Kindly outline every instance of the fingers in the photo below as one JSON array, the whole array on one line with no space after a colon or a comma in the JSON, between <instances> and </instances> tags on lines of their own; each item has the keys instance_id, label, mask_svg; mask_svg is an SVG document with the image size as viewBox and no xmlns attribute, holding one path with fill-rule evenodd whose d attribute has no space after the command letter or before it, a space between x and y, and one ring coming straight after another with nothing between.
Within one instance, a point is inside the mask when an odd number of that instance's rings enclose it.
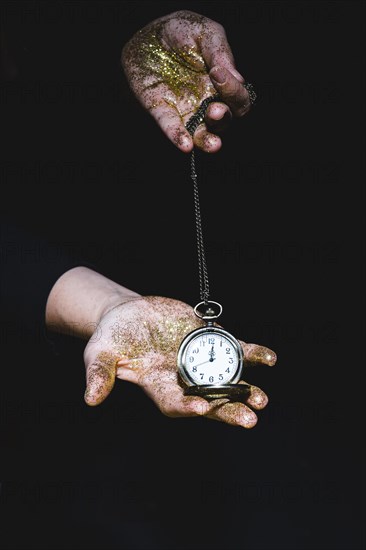
<instances>
[{"instance_id":1,"label":"fingers","mask_svg":"<svg viewBox=\"0 0 366 550\"><path fill-rule=\"evenodd\" d=\"M219 24L215 22L211 22L203 36L201 42L201 48L203 57L209 69L209 75L213 84L223 100L228 106L234 116L241 117L249 111L251 105L248 91L243 87L244 77L236 70L233 54L227 40L225 29Z\"/></svg>"},{"instance_id":2,"label":"fingers","mask_svg":"<svg viewBox=\"0 0 366 550\"><path fill-rule=\"evenodd\" d=\"M220 137L208 131L204 125L200 125L195 132L193 137L194 145L203 151L209 153L215 153L221 148L222 144Z\"/></svg>"},{"instance_id":3,"label":"fingers","mask_svg":"<svg viewBox=\"0 0 366 550\"><path fill-rule=\"evenodd\" d=\"M230 424L246 428L251 428L255 426L258 420L254 410L261 410L268 404L268 397L261 389L255 386L250 386L250 392L245 403L231 402L226 399L217 399L210 401L198 396L185 396L183 388L178 383L176 370L154 367L146 369L134 364L134 360L125 359L117 362L117 378L138 384L153 401L164 415L171 417L183 417L202 416ZM264 348L253 344L247 344L249 350L258 352L258 348ZM243 380L239 384L246 384Z\"/></svg>"},{"instance_id":4,"label":"fingers","mask_svg":"<svg viewBox=\"0 0 366 550\"><path fill-rule=\"evenodd\" d=\"M218 133L225 131L229 125L232 118L232 114L229 108L226 104L213 102L209 106L206 112L205 118L205 122L208 128L211 132Z\"/></svg>"},{"instance_id":5,"label":"fingers","mask_svg":"<svg viewBox=\"0 0 366 550\"><path fill-rule=\"evenodd\" d=\"M189 154L193 147L193 142L189 133L186 129L182 120L182 119L177 111L174 107L167 104L160 104L150 110L151 114L170 141L182 151Z\"/></svg>"},{"instance_id":6,"label":"fingers","mask_svg":"<svg viewBox=\"0 0 366 550\"><path fill-rule=\"evenodd\" d=\"M244 352L244 360L246 366L253 365L261 364L271 366L275 365L277 360L277 356L275 352L267 347L255 344L249 344L239 340L240 343Z\"/></svg>"},{"instance_id":7,"label":"fingers","mask_svg":"<svg viewBox=\"0 0 366 550\"><path fill-rule=\"evenodd\" d=\"M220 137L209 131L204 124L200 125L194 133L193 140L189 133L186 129L182 118L174 107L167 104L162 104L152 108L150 112L162 130L171 142L183 152L188 153L192 150L193 144L197 147L205 152L212 153L216 152L221 148L222 144ZM229 109L221 109L215 115L219 117L222 113L226 114Z\"/></svg>"},{"instance_id":8,"label":"fingers","mask_svg":"<svg viewBox=\"0 0 366 550\"><path fill-rule=\"evenodd\" d=\"M205 416L209 409L209 404L204 398L193 396L184 396L182 390L179 395L177 394L171 399L169 401L162 409L160 406L160 410L167 416L172 417L178 417L185 416L183 417L200 416Z\"/></svg>"},{"instance_id":9,"label":"fingers","mask_svg":"<svg viewBox=\"0 0 366 550\"><path fill-rule=\"evenodd\" d=\"M193 141L195 146L205 152L210 153L214 153L221 149L222 143L221 139L217 134L225 129L228 125L231 119L231 115L229 107L223 103L217 102L212 102L206 110L204 123L201 123L194 132ZM192 111L183 117L184 124L188 124L187 123L194 113L193 111Z\"/></svg>"},{"instance_id":10,"label":"fingers","mask_svg":"<svg viewBox=\"0 0 366 550\"><path fill-rule=\"evenodd\" d=\"M223 101L228 105L234 116L240 117L249 112L251 105L249 94L245 87L243 86L242 82L235 77L229 70L222 66L216 65L210 70L209 75L217 91L220 95Z\"/></svg>"},{"instance_id":11,"label":"fingers","mask_svg":"<svg viewBox=\"0 0 366 550\"><path fill-rule=\"evenodd\" d=\"M255 426L258 419L255 413L249 407L244 404L236 402L229 402L225 399L218 399L209 403L210 407L209 411L204 415L208 418L224 422L231 425L240 426L249 429Z\"/></svg>"},{"instance_id":12,"label":"fingers","mask_svg":"<svg viewBox=\"0 0 366 550\"><path fill-rule=\"evenodd\" d=\"M122 359L117 362L116 377L122 380L124 380L135 384L139 384L140 377L138 368L138 360L131 359Z\"/></svg>"},{"instance_id":13,"label":"fingers","mask_svg":"<svg viewBox=\"0 0 366 550\"><path fill-rule=\"evenodd\" d=\"M116 365L116 356L106 352L101 352L92 362L86 365L86 377L87 385L84 397L86 403L91 406L96 406L103 402L105 398L109 395L115 383Z\"/></svg>"},{"instance_id":14,"label":"fingers","mask_svg":"<svg viewBox=\"0 0 366 550\"><path fill-rule=\"evenodd\" d=\"M223 103L212 102L207 109L205 117L205 124L201 124L196 130L193 137L193 141L195 146L205 152L210 153L214 153L220 150L222 146L222 139L216 134L225 130L228 126L232 117L229 107Z\"/></svg>"},{"instance_id":15,"label":"fingers","mask_svg":"<svg viewBox=\"0 0 366 550\"><path fill-rule=\"evenodd\" d=\"M246 399L246 403L256 410L262 410L268 403L268 396L261 389L256 386L250 385L250 392L248 398ZM243 381L240 381L239 384L247 384Z\"/></svg>"},{"instance_id":16,"label":"fingers","mask_svg":"<svg viewBox=\"0 0 366 550\"><path fill-rule=\"evenodd\" d=\"M252 409L261 410L268 404L268 396L259 388L255 386L251 386L249 395L245 404L236 402L230 402L226 399L220 399L209 402L209 408L205 416L208 418L227 423L231 425L240 426L249 429L254 427L258 420L257 416ZM247 384L243 381L240 381L239 384Z\"/></svg>"},{"instance_id":17,"label":"fingers","mask_svg":"<svg viewBox=\"0 0 366 550\"><path fill-rule=\"evenodd\" d=\"M244 82L243 76L239 73L235 67L234 58L233 54L227 39L225 30L221 24L211 21L206 27L201 40L201 49L203 57L209 69L218 66L225 68L228 71L240 82Z\"/></svg>"},{"instance_id":18,"label":"fingers","mask_svg":"<svg viewBox=\"0 0 366 550\"><path fill-rule=\"evenodd\" d=\"M126 360L118 361L117 366L117 377L123 380L131 382L140 385L158 407L163 414L170 417L201 416L207 412L208 408L208 403L204 398L193 396L185 396L183 390L177 382L177 372L170 370L162 369L160 374L156 364L154 367L145 369L138 364L138 360Z\"/></svg>"},{"instance_id":19,"label":"fingers","mask_svg":"<svg viewBox=\"0 0 366 550\"><path fill-rule=\"evenodd\" d=\"M163 102L150 110L152 115L164 133L172 143L182 151L188 153L192 150L193 144L204 152L212 153L216 152L221 148L222 144L220 137L208 130L205 124L200 125L194 133L193 140L186 128L185 124L192 114L190 114L182 118L175 107ZM225 104L215 103L209 106L212 108L206 114L205 121L213 130L220 131L227 125L231 116L229 108Z\"/></svg>"}]
</instances>

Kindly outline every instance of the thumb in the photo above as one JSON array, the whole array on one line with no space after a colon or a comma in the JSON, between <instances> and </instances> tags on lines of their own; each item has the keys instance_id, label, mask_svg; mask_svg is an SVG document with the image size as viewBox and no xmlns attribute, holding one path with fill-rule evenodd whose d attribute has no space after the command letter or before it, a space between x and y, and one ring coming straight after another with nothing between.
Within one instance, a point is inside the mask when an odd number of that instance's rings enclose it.
<instances>
[{"instance_id":1,"label":"thumb","mask_svg":"<svg viewBox=\"0 0 366 550\"><path fill-rule=\"evenodd\" d=\"M86 362L86 390L84 396L85 402L92 407L98 405L104 401L114 387L116 375L116 366L118 359L117 355L107 352L101 352L94 358L90 362Z\"/></svg>"},{"instance_id":2,"label":"thumb","mask_svg":"<svg viewBox=\"0 0 366 550\"><path fill-rule=\"evenodd\" d=\"M229 45L224 27L216 22L211 22L208 27L212 27L206 31L201 38L200 43L203 57L208 68L211 69L217 66L224 68L232 74L240 83L244 83L244 78L238 71L235 66L234 57L230 45Z\"/></svg>"},{"instance_id":3,"label":"thumb","mask_svg":"<svg viewBox=\"0 0 366 550\"><path fill-rule=\"evenodd\" d=\"M220 95L222 100L228 105L234 115L234 116L241 117L249 111L251 105L249 93L243 84L227 69L221 66L215 66L210 71L209 75L213 84Z\"/></svg>"}]
</instances>

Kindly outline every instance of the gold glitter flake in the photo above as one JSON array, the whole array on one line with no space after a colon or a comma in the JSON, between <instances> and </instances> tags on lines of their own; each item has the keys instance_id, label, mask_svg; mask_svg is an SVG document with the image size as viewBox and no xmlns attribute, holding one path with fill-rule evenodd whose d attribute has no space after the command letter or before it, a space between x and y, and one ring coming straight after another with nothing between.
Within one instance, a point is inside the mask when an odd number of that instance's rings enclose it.
<instances>
[{"instance_id":1,"label":"gold glitter flake","mask_svg":"<svg viewBox=\"0 0 366 550\"><path fill-rule=\"evenodd\" d=\"M167 46L161 38L161 25L156 25L151 28L143 29L135 34L130 41L124 51L124 62L131 69L132 84L141 91L141 83L144 82L142 89L145 91L154 89L160 84L164 84L178 97L184 97L194 106L198 105L210 88L201 78L209 73L202 57L194 47L181 48L179 52ZM159 105L154 101L149 108Z\"/></svg>"}]
</instances>

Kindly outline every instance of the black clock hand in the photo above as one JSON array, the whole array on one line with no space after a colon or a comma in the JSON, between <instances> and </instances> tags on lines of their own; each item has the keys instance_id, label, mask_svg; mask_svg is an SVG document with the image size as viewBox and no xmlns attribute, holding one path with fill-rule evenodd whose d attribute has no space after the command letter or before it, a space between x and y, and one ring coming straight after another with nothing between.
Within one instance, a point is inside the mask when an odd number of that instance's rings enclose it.
<instances>
[{"instance_id":1,"label":"black clock hand","mask_svg":"<svg viewBox=\"0 0 366 550\"><path fill-rule=\"evenodd\" d=\"M192 365L196 367L197 367L207 363L207 362L211 362L216 359L211 359L210 357L210 359L203 362L197 365Z\"/></svg>"},{"instance_id":2,"label":"black clock hand","mask_svg":"<svg viewBox=\"0 0 366 550\"><path fill-rule=\"evenodd\" d=\"M214 361L214 357L215 353L214 351L214 347L213 344L210 353L209 351L210 359L209 361L211 362Z\"/></svg>"}]
</instances>

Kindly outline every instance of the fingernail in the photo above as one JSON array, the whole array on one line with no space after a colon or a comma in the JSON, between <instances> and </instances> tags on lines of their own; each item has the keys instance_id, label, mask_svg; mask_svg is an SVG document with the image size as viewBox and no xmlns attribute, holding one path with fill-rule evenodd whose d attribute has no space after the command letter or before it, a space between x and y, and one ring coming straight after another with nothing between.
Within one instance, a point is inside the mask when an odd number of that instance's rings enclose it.
<instances>
[{"instance_id":1,"label":"fingernail","mask_svg":"<svg viewBox=\"0 0 366 550\"><path fill-rule=\"evenodd\" d=\"M214 67L210 72L210 77L216 82L220 84L224 84L226 81L226 73L225 69L218 67Z\"/></svg>"}]
</instances>

